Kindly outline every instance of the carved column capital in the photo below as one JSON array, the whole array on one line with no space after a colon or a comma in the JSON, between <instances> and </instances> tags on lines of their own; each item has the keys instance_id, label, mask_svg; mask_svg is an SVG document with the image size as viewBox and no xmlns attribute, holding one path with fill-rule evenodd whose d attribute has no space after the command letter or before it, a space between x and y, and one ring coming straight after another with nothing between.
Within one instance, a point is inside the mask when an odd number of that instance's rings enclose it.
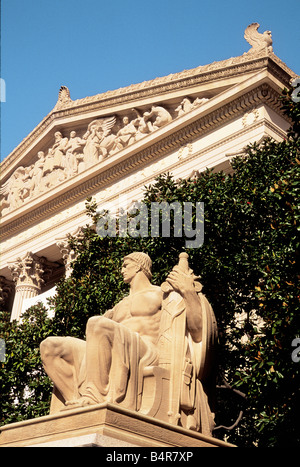
<instances>
[{"instance_id":1,"label":"carved column capital","mask_svg":"<svg viewBox=\"0 0 300 467\"><path fill-rule=\"evenodd\" d=\"M43 275L45 271L44 265L46 260L46 258L35 255L29 252L22 258L18 258L14 263L12 263L8 266L11 272L13 280L17 287L24 285L28 286L32 286L35 288L40 289L44 282Z\"/></svg>"},{"instance_id":2,"label":"carved column capital","mask_svg":"<svg viewBox=\"0 0 300 467\"><path fill-rule=\"evenodd\" d=\"M67 234L66 236L62 237L56 238L56 244L60 250L62 257L63 260L65 265L66 275L67 279L71 275L72 271L71 263L76 260L77 255L73 249L71 247L69 242L70 238L71 237L75 237L79 239L83 234L82 227L78 227L72 234Z\"/></svg>"},{"instance_id":3,"label":"carved column capital","mask_svg":"<svg viewBox=\"0 0 300 467\"><path fill-rule=\"evenodd\" d=\"M12 311L11 320L19 320L21 315L23 303L25 299L34 297L40 294L42 286L50 277L54 271L59 267L59 263L53 263L49 261L44 257L40 257L28 251L27 253L23 258L19 258L8 266L11 272L13 280L15 283L15 297Z\"/></svg>"}]
</instances>

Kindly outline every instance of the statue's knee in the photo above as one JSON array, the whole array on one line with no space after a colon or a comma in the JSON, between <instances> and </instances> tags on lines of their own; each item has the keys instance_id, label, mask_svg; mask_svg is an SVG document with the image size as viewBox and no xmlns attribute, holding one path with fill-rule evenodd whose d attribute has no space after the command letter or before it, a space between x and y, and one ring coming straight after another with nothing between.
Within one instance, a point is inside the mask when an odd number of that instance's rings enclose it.
<instances>
[{"instance_id":1,"label":"statue's knee","mask_svg":"<svg viewBox=\"0 0 300 467\"><path fill-rule=\"evenodd\" d=\"M59 354L59 349L61 348L61 344L58 342L58 338L54 337L49 337L47 338L41 342L40 347L40 351L42 360L45 360L50 357L53 357Z\"/></svg>"},{"instance_id":2,"label":"statue's knee","mask_svg":"<svg viewBox=\"0 0 300 467\"><path fill-rule=\"evenodd\" d=\"M87 335L95 334L99 335L104 333L105 334L111 330L114 324L115 323L111 320L107 318L100 316L94 316L88 320L86 332Z\"/></svg>"}]
</instances>

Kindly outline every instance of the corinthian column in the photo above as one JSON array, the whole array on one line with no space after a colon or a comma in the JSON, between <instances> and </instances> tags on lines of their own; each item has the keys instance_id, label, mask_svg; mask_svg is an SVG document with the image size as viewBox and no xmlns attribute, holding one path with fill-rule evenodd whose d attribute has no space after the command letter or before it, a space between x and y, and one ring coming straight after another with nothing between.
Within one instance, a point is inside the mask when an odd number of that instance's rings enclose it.
<instances>
[{"instance_id":1,"label":"corinthian column","mask_svg":"<svg viewBox=\"0 0 300 467\"><path fill-rule=\"evenodd\" d=\"M11 321L15 320L19 321L24 299L34 297L40 294L42 285L43 285L44 281L42 277L45 271L45 263L47 262L46 258L36 256L29 251L24 258L18 258L15 263L10 264L9 266L15 285L15 295L11 317Z\"/></svg>"}]
</instances>

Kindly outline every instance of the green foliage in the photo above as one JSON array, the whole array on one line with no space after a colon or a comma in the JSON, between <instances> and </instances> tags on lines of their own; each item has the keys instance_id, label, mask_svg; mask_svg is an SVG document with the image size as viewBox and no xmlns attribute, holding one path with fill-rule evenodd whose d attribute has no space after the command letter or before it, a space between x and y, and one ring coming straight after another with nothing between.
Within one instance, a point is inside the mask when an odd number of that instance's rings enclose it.
<instances>
[{"instance_id":1,"label":"green foliage","mask_svg":"<svg viewBox=\"0 0 300 467\"><path fill-rule=\"evenodd\" d=\"M40 304L30 308L24 313L22 323L18 325L15 321L11 323L6 312L0 312L0 337L5 340L6 350L5 361L0 363L0 425L44 415L49 409L49 404L51 392L51 384L42 367L39 351L39 343L51 333L51 320L48 319L46 309Z\"/></svg>"},{"instance_id":2,"label":"green foliage","mask_svg":"<svg viewBox=\"0 0 300 467\"><path fill-rule=\"evenodd\" d=\"M241 446L295 446L299 444L299 402L299 364L291 361L292 340L299 335L299 291L297 287L299 276L299 163L299 106L290 99L289 93L285 91L282 102L285 110L293 121L287 140L279 143L269 140L248 147L246 156L237 158L233 161L234 175L227 175L207 170L196 179L176 180L169 174L160 175L151 186L145 188L144 202L149 208L151 202L205 202L205 239L202 248L188 249L191 266L204 284L204 292L214 308L219 328L219 384L223 385L223 375L236 391L219 389L216 422L223 425L233 425L240 408L244 408L244 416L236 428L228 432L221 429L214 433L219 437L228 436L229 441ZM185 238L172 237L99 237L94 228L100 216L94 201L90 198L87 202L87 212L91 219L91 225L85 227L83 238L70 240L73 248L78 255L70 278L61 280L57 287L57 294L50 302L55 311L55 318L48 319L42 306L31 308L20 325L3 321L0 326L0 335L7 343L7 359L0 374L0 394L1 424L47 413L51 386L41 367L38 345L47 335L70 335L84 339L86 321L90 316L103 313L121 299L128 290L120 275L121 260L127 254L135 250L146 251L153 260L153 283L161 284L170 270L178 260L179 253L185 249ZM248 397L246 402L236 394L240 390Z\"/></svg>"}]
</instances>

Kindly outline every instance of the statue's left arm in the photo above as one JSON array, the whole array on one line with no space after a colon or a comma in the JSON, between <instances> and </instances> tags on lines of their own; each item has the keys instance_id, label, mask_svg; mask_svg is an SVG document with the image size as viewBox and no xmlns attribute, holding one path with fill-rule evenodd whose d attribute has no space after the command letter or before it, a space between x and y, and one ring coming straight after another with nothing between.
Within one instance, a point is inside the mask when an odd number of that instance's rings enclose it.
<instances>
[{"instance_id":1,"label":"statue's left arm","mask_svg":"<svg viewBox=\"0 0 300 467\"><path fill-rule=\"evenodd\" d=\"M187 326L188 330L191 335L192 339L196 342L200 342L202 339L202 312L201 303L198 295L195 288L194 283L194 278L190 275L183 273L179 268L175 266L172 271L168 276L167 280L172 286L183 298L185 302L186 314Z\"/></svg>"}]
</instances>

